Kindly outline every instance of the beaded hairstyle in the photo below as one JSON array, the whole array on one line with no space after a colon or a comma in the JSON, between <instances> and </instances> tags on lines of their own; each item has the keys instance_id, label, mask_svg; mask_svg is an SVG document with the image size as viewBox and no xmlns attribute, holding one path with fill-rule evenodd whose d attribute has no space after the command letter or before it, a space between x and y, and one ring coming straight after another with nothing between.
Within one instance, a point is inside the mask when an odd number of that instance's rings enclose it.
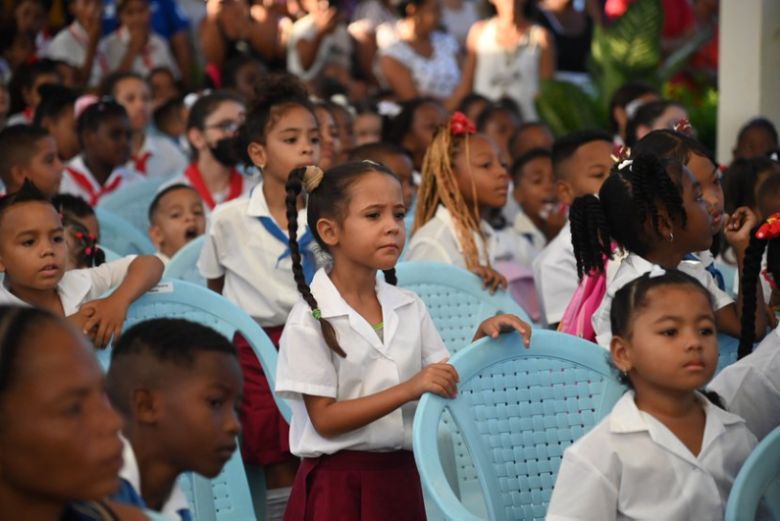
<instances>
[{"instance_id":1,"label":"beaded hairstyle","mask_svg":"<svg viewBox=\"0 0 780 521\"><path fill-rule=\"evenodd\" d=\"M350 195L350 187L366 174L376 172L390 176L397 180L394 173L382 165L371 161L356 161L342 164L323 172L319 167L311 166L297 168L291 171L286 184L286 201L288 225L289 245L291 255L293 275L299 292L311 309L313 317L319 321L324 339L329 348L343 358L346 354L339 344L335 330L328 320L322 317L318 304L305 278L300 247L297 239L298 233L298 208L297 203L302 191L308 193L307 210L307 224L316 242L323 251L327 251L327 246L322 240L317 230L317 222L324 217L342 218L346 211L345 207ZM397 281L394 268L384 271L385 279L389 284L395 285Z\"/></svg>"},{"instance_id":2,"label":"beaded hairstyle","mask_svg":"<svg viewBox=\"0 0 780 521\"><path fill-rule=\"evenodd\" d=\"M455 156L462 150L469 154L469 138L476 130L473 123L462 113L455 113L447 124L438 130L425 155L422 167L422 181L419 187L416 212L412 231L412 235L433 218L439 205L443 205L451 214L455 225L456 236L463 250L467 268L470 270L479 267L479 254L474 237L475 231L485 241L478 220L473 217L479 214L469 207L457 185L457 177L454 167ZM472 180L472 200L476 202L476 187Z\"/></svg>"}]
</instances>

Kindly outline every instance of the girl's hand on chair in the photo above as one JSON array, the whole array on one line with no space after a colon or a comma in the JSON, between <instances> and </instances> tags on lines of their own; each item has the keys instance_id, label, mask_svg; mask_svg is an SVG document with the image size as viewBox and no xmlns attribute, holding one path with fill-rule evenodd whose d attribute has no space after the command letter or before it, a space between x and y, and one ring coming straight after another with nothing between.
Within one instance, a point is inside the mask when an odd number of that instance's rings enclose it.
<instances>
[{"instance_id":1,"label":"girl's hand on chair","mask_svg":"<svg viewBox=\"0 0 780 521\"><path fill-rule=\"evenodd\" d=\"M455 398L457 395L457 384L459 380L459 376L454 367L447 362L448 358L439 362L428 365L406 382L411 396L411 400L418 400L420 396L426 392L430 392L446 398Z\"/></svg>"},{"instance_id":2,"label":"girl's hand on chair","mask_svg":"<svg viewBox=\"0 0 780 521\"><path fill-rule=\"evenodd\" d=\"M532 332L532 327L515 315L507 314L502 314L489 318L481 323L474 337L473 341L486 337L497 338L500 334L518 331L523 338L524 347L529 348Z\"/></svg>"},{"instance_id":3,"label":"girl's hand on chair","mask_svg":"<svg viewBox=\"0 0 780 521\"><path fill-rule=\"evenodd\" d=\"M94 300L87 303L82 306L79 312L91 313L91 317L87 321L83 328L84 333L90 336L93 340L94 346L101 349L106 347L113 337L118 337L125 320L128 307L128 304L120 299L110 296L106 298Z\"/></svg>"},{"instance_id":4,"label":"girl's hand on chair","mask_svg":"<svg viewBox=\"0 0 780 521\"><path fill-rule=\"evenodd\" d=\"M506 289L508 285L508 281L503 275L489 267L484 266L480 266L471 270L475 274L483 280L483 288L487 289L493 295L499 288Z\"/></svg>"},{"instance_id":5,"label":"girl's hand on chair","mask_svg":"<svg viewBox=\"0 0 780 521\"><path fill-rule=\"evenodd\" d=\"M751 230L758 225L758 221L757 217L753 211L747 207L739 207L728 218L724 230L724 234L727 241L734 249L738 255L744 254L750 242Z\"/></svg>"}]
</instances>

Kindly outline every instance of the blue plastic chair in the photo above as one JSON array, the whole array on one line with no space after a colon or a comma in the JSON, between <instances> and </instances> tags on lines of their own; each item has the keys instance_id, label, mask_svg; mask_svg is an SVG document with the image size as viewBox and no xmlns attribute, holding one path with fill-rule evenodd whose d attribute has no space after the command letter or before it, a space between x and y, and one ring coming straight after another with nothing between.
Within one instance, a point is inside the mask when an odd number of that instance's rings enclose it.
<instances>
[{"instance_id":1,"label":"blue plastic chair","mask_svg":"<svg viewBox=\"0 0 780 521\"><path fill-rule=\"evenodd\" d=\"M723 333L719 333L717 336L719 348L719 357L717 370L716 374L736 361L738 352L739 339Z\"/></svg>"},{"instance_id":2,"label":"blue plastic chair","mask_svg":"<svg viewBox=\"0 0 780 521\"><path fill-rule=\"evenodd\" d=\"M731 490L728 500L725 513L725 521L746 521L755 519L762 498L767 509L772 515L774 519L780 519L780 428L776 428L762 440L745 462L737 476Z\"/></svg>"},{"instance_id":3,"label":"blue plastic chair","mask_svg":"<svg viewBox=\"0 0 780 521\"><path fill-rule=\"evenodd\" d=\"M161 185L168 179L164 177L158 177L130 184L111 194L105 196L98 204L98 208L107 210L121 217L127 221L143 234L147 234L149 229L148 210Z\"/></svg>"},{"instance_id":4,"label":"blue plastic chair","mask_svg":"<svg viewBox=\"0 0 780 521\"><path fill-rule=\"evenodd\" d=\"M502 335L498 340L482 339L453 356L451 362L460 374L459 395L451 401L432 394L425 394L419 402L413 428L414 453L424 489L447 519L462 521L489 519L494 521L544 518L564 450L610 412L614 404L625 391L607 361L607 354L602 348L573 336L537 329L533 335L530 349L524 349L517 334ZM448 416L459 432L455 438L457 479L448 476L440 451L440 421Z\"/></svg>"},{"instance_id":5,"label":"blue plastic chair","mask_svg":"<svg viewBox=\"0 0 780 521\"><path fill-rule=\"evenodd\" d=\"M101 245L111 250L121 256L130 255L134 254L138 255L155 254L155 248L147 236L139 231L131 224L117 215L109 211L102 208L96 208L96 214L100 225L101 235L100 233Z\"/></svg>"},{"instance_id":6,"label":"blue plastic chair","mask_svg":"<svg viewBox=\"0 0 780 521\"><path fill-rule=\"evenodd\" d=\"M197 266L197 262L205 240L204 235L193 240L187 244L176 253L170 261L165 271L165 277L179 279L201 286L206 286L206 280L199 272Z\"/></svg>"},{"instance_id":7,"label":"blue plastic chair","mask_svg":"<svg viewBox=\"0 0 780 521\"><path fill-rule=\"evenodd\" d=\"M482 287L482 280L472 273L454 266L435 262L401 262L396 267L399 286L413 291L419 295L426 305L435 325L451 353L455 353L470 344L479 324L486 319L500 313L510 313L518 316L530 324L531 321L526 312L516 303L506 291L499 291L492 295Z\"/></svg>"}]
</instances>

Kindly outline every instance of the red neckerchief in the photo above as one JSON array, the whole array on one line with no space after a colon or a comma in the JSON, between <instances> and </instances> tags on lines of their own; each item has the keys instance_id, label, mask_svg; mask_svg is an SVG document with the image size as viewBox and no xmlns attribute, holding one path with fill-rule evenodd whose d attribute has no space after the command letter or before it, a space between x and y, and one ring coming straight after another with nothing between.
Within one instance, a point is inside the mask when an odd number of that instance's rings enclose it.
<instances>
[{"instance_id":1,"label":"red neckerchief","mask_svg":"<svg viewBox=\"0 0 780 521\"><path fill-rule=\"evenodd\" d=\"M132 156L132 160L134 165L135 170L144 175L147 175L147 167L148 161L151 157L152 153L147 151L143 155L139 156Z\"/></svg>"},{"instance_id":2,"label":"red neckerchief","mask_svg":"<svg viewBox=\"0 0 780 521\"><path fill-rule=\"evenodd\" d=\"M184 173L185 177L189 180L191 184L201 196L204 202L209 209L213 209L216 205L213 197L205 183L196 162L192 162L187 168ZM243 177L235 168L231 170L230 186L227 196L223 202L229 201L239 197L243 191Z\"/></svg>"},{"instance_id":3,"label":"red neckerchief","mask_svg":"<svg viewBox=\"0 0 780 521\"><path fill-rule=\"evenodd\" d=\"M119 187L123 180L122 176L118 176L106 185L102 186L99 190L95 190L92 184L86 175L68 166L64 169L70 174L73 179L83 190L87 192L89 197L88 201L90 205L94 207L99 201L101 197L114 191Z\"/></svg>"}]
</instances>

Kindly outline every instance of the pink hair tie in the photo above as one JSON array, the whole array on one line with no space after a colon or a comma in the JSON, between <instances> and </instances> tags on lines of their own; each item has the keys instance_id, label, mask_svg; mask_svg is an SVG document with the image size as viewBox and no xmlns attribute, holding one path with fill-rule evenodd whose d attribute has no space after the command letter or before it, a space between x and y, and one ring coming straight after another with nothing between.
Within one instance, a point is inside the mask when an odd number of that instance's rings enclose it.
<instances>
[{"instance_id":1,"label":"pink hair tie","mask_svg":"<svg viewBox=\"0 0 780 521\"><path fill-rule=\"evenodd\" d=\"M87 94L79 97L74 104L74 109L75 119L78 119L81 114L90 106L94 104L99 102L99 98L96 96L91 94Z\"/></svg>"}]
</instances>

